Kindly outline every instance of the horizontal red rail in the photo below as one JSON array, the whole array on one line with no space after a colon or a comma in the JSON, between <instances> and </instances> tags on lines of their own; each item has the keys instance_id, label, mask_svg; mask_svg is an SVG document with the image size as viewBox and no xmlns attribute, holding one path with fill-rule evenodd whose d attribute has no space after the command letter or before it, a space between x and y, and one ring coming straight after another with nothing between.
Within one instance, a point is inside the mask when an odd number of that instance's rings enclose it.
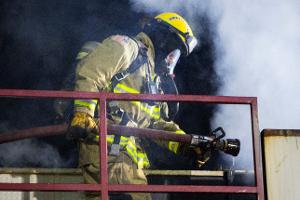
<instances>
[{"instance_id":1,"label":"horizontal red rail","mask_svg":"<svg viewBox=\"0 0 300 200\"><path fill-rule=\"evenodd\" d=\"M128 192L126 191L133 192L147 192L145 191L154 192L201 192L212 193L210 192L217 193L257 193L257 189L256 187L234 186L210 186L188 185L125 185L121 184L123 185L109 185L109 191Z\"/></svg>"},{"instance_id":2,"label":"horizontal red rail","mask_svg":"<svg viewBox=\"0 0 300 200\"><path fill-rule=\"evenodd\" d=\"M108 186L108 191L111 192L204 192L208 193L212 192L217 193L257 193L257 187L233 186L210 186L188 185L144 185L138 184L140 185L124 184L113 184ZM101 191L101 184L57 184L35 183L30 184L26 183L0 183L0 187L2 190L13 191L30 191L34 190L39 191L54 191L52 190L59 191Z\"/></svg>"},{"instance_id":3,"label":"horizontal red rail","mask_svg":"<svg viewBox=\"0 0 300 200\"><path fill-rule=\"evenodd\" d=\"M82 98L89 99L93 98L94 99L103 98L109 100L146 100L167 101L196 102L209 103L213 103L236 104L250 104L255 101L256 101L256 97L242 97L220 96L194 95L169 95L163 94L165 95L155 94L126 94L122 93L122 94L94 92L87 92L65 91L58 91L36 90L30 90L0 89L0 96L5 97L31 97L50 98L48 97L55 98Z\"/></svg>"}]
</instances>

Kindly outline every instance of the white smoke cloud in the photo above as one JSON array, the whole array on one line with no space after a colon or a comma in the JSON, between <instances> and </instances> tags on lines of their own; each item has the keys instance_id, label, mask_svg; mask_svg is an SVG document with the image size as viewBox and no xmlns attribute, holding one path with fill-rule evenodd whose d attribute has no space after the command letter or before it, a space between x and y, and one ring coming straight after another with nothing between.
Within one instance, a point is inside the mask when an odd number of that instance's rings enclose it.
<instances>
[{"instance_id":1,"label":"white smoke cloud","mask_svg":"<svg viewBox=\"0 0 300 200\"><path fill-rule=\"evenodd\" d=\"M220 4L223 8L223 13L219 21L217 28L217 32L219 36L217 46L222 54L219 54L216 66L220 76L224 78L225 83L220 91L220 95L249 96L258 96L259 124L261 130L265 128L292 129L300 129L300 104L297 100L300 95L299 87L300 81L297 76L300 72L300 62L299 58L300 48L300 2L292 0L282 1L273 1L269 0L257 1L243 0L245 1L225 1ZM217 115L213 123L218 124L226 119L225 129L231 132L238 129L240 134L236 137L242 137L243 141L251 141L250 132L242 130L250 130L244 128L246 124L250 128L250 119L245 119L246 111L238 111L229 106L224 106ZM248 160L252 143L243 142L243 150L237 160L238 166L247 167L251 164Z\"/></svg>"},{"instance_id":2,"label":"white smoke cloud","mask_svg":"<svg viewBox=\"0 0 300 200\"><path fill-rule=\"evenodd\" d=\"M208 12L210 12L210 10L213 6L213 1L207 1L205 2L201 0L192 0L188 1L174 0L171 1L167 0L131 0L133 9L138 12L144 12L152 14L154 13L163 12L176 12L185 16L183 17L188 20L190 25L193 27L198 27L197 29L193 29L194 33L196 33L196 34L201 32L201 27L200 25L195 23L195 18L199 16L200 13L202 15ZM215 14L219 15L218 13ZM214 18L216 17L215 15Z\"/></svg>"},{"instance_id":3,"label":"white smoke cloud","mask_svg":"<svg viewBox=\"0 0 300 200\"><path fill-rule=\"evenodd\" d=\"M62 159L58 151L52 146L43 142L39 141L35 139L25 139L27 140L22 140L14 142L6 143L0 145L0 156L1 164L5 164L6 167L17 167L21 166L22 167L26 166L31 165L42 167L59 167L68 166L69 161Z\"/></svg>"},{"instance_id":4,"label":"white smoke cloud","mask_svg":"<svg viewBox=\"0 0 300 200\"><path fill-rule=\"evenodd\" d=\"M185 1L183 4L183 1L177 0L172 1L166 0L132 0L134 10L141 11L145 11L151 13L160 12L164 12L168 11L173 12L189 11L190 9L190 13L186 12L184 13L192 15L200 13L205 13L211 6L210 2L203 3L203 1L191 0L193 1Z\"/></svg>"},{"instance_id":5,"label":"white smoke cloud","mask_svg":"<svg viewBox=\"0 0 300 200\"><path fill-rule=\"evenodd\" d=\"M223 3L224 11L217 28L219 35L220 48L224 51L223 55L219 57L217 68L219 69L220 75L224 77L226 83L220 92L223 95L230 95L257 96L259 101L260 123L261 128L300 128L300 103L296 100L300 94L299 90L300 82L298 78L300 62L299 58L300 46L300 2L291 0L285 1L249 1L245 1L227 1Z\"/></svg>"},{"instance_id":6,"label":"white smoke cloud","mask_svg":"<svg viewBox=\"0 0 300 200\"><path fill-rule=\"evenodd\" d=\"M41 140L34 138L30 138L26 139L20 140L0 144L0 166L3 167L36 167L36 166L40 167L55 168L68 167L73 162L72 158L63 158L56 147ZM16 129L12 127L9 121L0 121L0 133L6 133L10 131L15 131Z\"/></svg>"},{"instance_id":7,"label":"white smoke cloud","mask_svg":"<svg viewBox=\"0 0 300 200\"><path fill-rule=\"evenodd\" d=\"M200 15L207 15L211 21L215 22L216 37L214 41L218 52L216 56L216 69L220 77L222 77L224 84L219 92L219 95L233 96L258 96L259 122L260 130L265 128L296 129L300 129L300 80L298 77L300 73L300 1L298 0L218 0L214 1L200 0L193 0L185 1L175 0L171 1L163 0L132 0L133 7L142 11L149 12L174 11L180 12L185 17L189 20ZM228 133L236 133L227 136L240 138L251 141L250 130L251 130L249 114L249 108L236 106L224 105L220 109L212 123L215 126L222 125ZM238 167L248 167L252 168L253 163L249 157L252 153L251 146L251 142L244 142L242 151L236 161ZM193 28L198 27L194 25Z\"/></svg>"}]
</instances>

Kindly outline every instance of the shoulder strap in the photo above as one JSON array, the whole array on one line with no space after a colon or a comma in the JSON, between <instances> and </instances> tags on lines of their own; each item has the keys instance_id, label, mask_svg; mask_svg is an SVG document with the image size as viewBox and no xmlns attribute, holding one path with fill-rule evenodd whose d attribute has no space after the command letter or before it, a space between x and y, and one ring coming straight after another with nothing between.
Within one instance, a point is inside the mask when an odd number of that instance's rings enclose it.
<instances>
[{"instance_id":1,"label":"shoulder strap","mask_svg":"<svg viewBox=\"0 0 300 200\"><path fill-rule=\"evenodd\" d=\"M147 52L147 47L144 47L146 46L140 44L140 42L133 38L130 39L132 39L136 42L139 48L138 55L137 57L126 70L120 72L114 75L111 80L112 88L116 88L115 87L120 81L124 79L128 76L133 73L142 66L142 65L146 63L148 59Z\"/></svg>"}]
</instances>

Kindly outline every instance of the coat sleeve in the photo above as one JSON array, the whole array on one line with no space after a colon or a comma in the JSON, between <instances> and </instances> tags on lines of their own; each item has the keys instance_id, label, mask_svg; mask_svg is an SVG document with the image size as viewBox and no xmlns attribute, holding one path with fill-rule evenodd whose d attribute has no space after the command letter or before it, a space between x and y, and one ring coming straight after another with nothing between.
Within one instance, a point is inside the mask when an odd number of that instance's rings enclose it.
<instances>
[{"instance_id":1,"label":"coat sleeve","mask_svg":"<svg viewBox=\"0 0 300 200\"><path fill-rule=\"evenodd\" d=\"M154 122L153 121L152 127L153 129L169 131L174 133L177 134L185 134L185 132L173 121L166 121L162 116L160 119ZM178 151L180 148L180 144L179 142L169 141L157 141L158 144L167 148L171 151L175 153L178 153ZM165 103L163 103L161 109L161 115L163 116L167 116L168 114L167 104Z\"/></svg>"},{"instance_id":2,"label":"coat sleeve","mask_svg":"<svg viewBox=\"0 0 300 200\"><path fill-rule=\"evenodd\" d=\"M109 87L111 79L115 74L124 69L128 68L131 63L136 57L138 53L138 47L136 43L131 39L126 36L116 35L108 38L101 43L78 63L76 69L76 73L75 90L78 91L96 92L101 91L109 91ZM85 112L93 116L95 108L96 108L97 100L89 100L79 99L74 102L75 111Z\"/></svg>"}]
</instances>

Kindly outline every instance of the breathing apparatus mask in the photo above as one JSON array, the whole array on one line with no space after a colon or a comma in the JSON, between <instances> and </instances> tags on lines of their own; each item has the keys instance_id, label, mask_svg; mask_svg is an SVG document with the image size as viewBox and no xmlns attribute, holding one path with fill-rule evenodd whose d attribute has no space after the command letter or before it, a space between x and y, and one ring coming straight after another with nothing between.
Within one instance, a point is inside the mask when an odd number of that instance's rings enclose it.
<instances>
[{"instance_id":1,"label":"breathing apparatus mask","mask_svg":"<svg viewBox=\"0 0 300 200\"><path fill-rule=\"evenodd\" d=\"M167 70L167 74L174 77L175 76L174 74L174 70L177 63L180 57L181 53L182 52L178 49L173 50L172 52L168 54L164 61L165 61L166 68Z\"/></svg>"},{"instance_id":2,"label":"breathing apparatus mask","mask_svg":"<svg viewBox=\"0 0 300 200\"><path fill-rule=\"evenodd\" d=\"M176 49L172 51L164 58L159 60L161 61L156 64L155 72L161 77L165 76L169 76L167 75L174 77L174 70L177 63L180 57L181 53L182 52L178 49Z\"/></svg>"},{"instance_id":3,"label":"breathing apparatus mask","mask_svg":"<svg viewBox=\"0 0 300 200\"><path fill-rule=\"evenodd\" d=\"M174 49L176 50L171 51L161 62L157 68L157 73L159 76L161 89L163 90L164 94L173 94L177 95L178 94L178 90L175 83L174 78L175 77L174 72L175 67L180 57L181 53L182 52L178 49ZM168 116L168 120L174 120L175 117L179 109L179 102L167 102L169 110Z\"/></svg>"},{"instance_id":4,"label":"breathing apparatus mask","mask_svg":"<svg viewBox=\"0 0 300 200\"><path fill-rule=\"evenodd\" d=\"M143 91L146 93L151 94L161 94L161 90L164 94L178 94L178 92L174 78L175 77L174 72L175 67L180 57L181 53L180 49L176 49L172 51L164 58L159 59L155 60L157 61L155 65L155 73L158 75L152 81L150 77L146 78ZM175 117L179 109L179 103L177 102L168 102L167 101L169 113L168 111L168 116L166 116L166 120L174 120ZM156 101L148 101L146 102L150 105L156 105Z\"/></svg>"}]
</instances>

